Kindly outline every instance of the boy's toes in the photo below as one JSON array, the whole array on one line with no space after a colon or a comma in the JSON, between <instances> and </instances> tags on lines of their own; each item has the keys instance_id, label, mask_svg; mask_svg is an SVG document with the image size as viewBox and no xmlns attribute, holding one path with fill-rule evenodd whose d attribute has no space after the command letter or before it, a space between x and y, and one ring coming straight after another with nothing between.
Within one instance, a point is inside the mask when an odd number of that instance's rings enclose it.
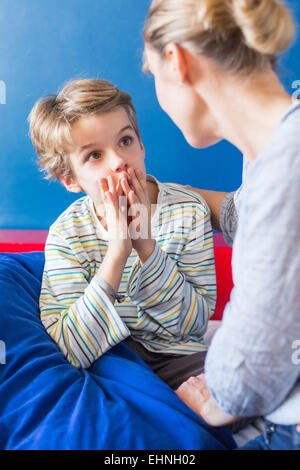
<instances>
[{"instance_id":1,"label":"boy's toes","mask_svg":"<svg viewBox=\"0 0 300 470\"><path fill-rule=\"evenodd\" d=\"M187 381L180 385L180 386L175 392L179 398L183 401L189 406L191 407L196 400L197 402L197 390L194 385L192 378L193 379L192 377L187 380Z\"/></svg>"}]
</instances>

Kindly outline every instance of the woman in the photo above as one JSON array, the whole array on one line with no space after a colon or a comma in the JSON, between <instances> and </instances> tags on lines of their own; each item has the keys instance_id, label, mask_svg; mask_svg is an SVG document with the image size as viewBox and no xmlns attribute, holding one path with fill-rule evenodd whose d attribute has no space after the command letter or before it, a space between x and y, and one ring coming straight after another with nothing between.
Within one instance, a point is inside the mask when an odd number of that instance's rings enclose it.
<instances>
[{"instance_id":1,"label":"woman","mask_svg":"<svg viewBox=\"0 0 300 470\"><path fill-rule=\"evenodd\" d=\"M214 337L206 359L205 375L190 379L179 387L176 394L211 425L228 425L243 416L266 416L266 434L245 445L246 449L300 449L300 436L295 425L300 422L300 362L295 350L300 341L300 242L300 202L299 198L300 176L300 102L294 102L281 85L275 71L276 56L290 44L294 31L293 21L285 6L274 0L154 0L149 11L144 31L145 47L145 70L153 74L159 103L182 131L187 141L196 148L206 147L225 139L237 147L245 157L243 188L236 193L228 194L198 190L206 199L211 208L214 227L222 230L227 241L234 241L232 266L235 285L221 326Z\"/></svg>"}]
</instances>

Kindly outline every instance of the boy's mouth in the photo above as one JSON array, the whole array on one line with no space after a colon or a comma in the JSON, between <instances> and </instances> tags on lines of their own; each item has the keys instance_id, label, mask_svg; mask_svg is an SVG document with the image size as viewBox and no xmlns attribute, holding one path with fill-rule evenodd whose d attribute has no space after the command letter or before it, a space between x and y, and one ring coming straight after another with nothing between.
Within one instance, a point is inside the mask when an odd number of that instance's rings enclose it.
<instances>
[{"instance_id":1,"label":"boy's mouth","mask_svg":"<svg viewBox=\"0 0 300 470\"><path fill-rule=\"evenodd\" d=\"M127 172L128 171L124 171L123 175L127 180L128 184L132 190L133 189L134 189L132 182L132 178L130 176Z\"/></svg>"},{"instance_id":2,"label":"boy's mouth","mask_svg":"<svg viewBox=\"0 0 300 470\"><path fill-rule=\"evenodd\" d=\"M134 187L132 183L132 179L130 178L128 178L128 182L129 186L133 191L134 189Z\"/></svg>"},{"instance_id":3,"label":"boy's mouth","mask_svg":"<svg viewBox=\"0 0 300 470\"><path fill-rule=\"evenodd\" d=\"M129 185L132 185L132 179L127 172L124 172L124 175L127 179Z\"/></svg>"}]
</instances>

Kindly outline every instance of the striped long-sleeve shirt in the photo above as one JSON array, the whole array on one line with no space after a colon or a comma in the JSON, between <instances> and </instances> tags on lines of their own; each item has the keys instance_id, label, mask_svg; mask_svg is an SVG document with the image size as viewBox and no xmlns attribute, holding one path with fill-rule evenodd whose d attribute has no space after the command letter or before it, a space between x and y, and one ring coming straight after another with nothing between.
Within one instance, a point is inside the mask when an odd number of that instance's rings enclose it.
<instances>
[{"instance_id":1,"label":"striped long-sleeve shirt","mask_svg":"<svg viewBox=\"0 0 300 470\"><path fill-rule=\"evenodd\" d=\"M141 264L134 248L128 258L117 294L126 296L122 303L113 305L105 292L98 283L96 274L106 253L108 245L108 234L96 217L92 200L87 195L73 203L56 221L50 228L45 250L46 258L40 298L41 319L47 331L73 366L87 368L110 348L130 336L152 352L175 354L190 354L206 349L203 340L208 320L214 312L216 296L216 285L212 229L209 210L204 200L195 193L171 184L162 184L148 174L147 179L158 184L159 192L156 210L152 220L152 235L156 242L154 251L145 264Z\"/></svg>"}]
</instances>

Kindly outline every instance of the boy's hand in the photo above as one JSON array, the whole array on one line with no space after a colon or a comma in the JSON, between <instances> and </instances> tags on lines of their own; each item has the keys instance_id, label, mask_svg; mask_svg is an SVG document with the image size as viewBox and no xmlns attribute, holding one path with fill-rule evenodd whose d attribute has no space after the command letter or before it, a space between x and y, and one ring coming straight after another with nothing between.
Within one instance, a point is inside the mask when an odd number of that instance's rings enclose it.
<instances>
[{"instance_id":1,"label":"boy's hand","mask_svg":"<svg viewBox=\"0 0 300 470\"><path fill-rule=\"evenodd\" d=\"M119 183L115 187L111 175L106 178L102 178L100 181L100 189L103 202L105 208L107 229L109 237L109 244L108 248L112 250L112 252L116 254L116 256L120 255L128 258L132 250L132 243L128 231L127 199L122 190Z\"/></svg>"},{"instance_id":2,"label":"boy's hand","mask_svg":"<svg viewBox=\"0 0 300 470\"><path fill-rule=\"evenodd\" d=\"M121 184L129 203L129 213L130 219L129 232L132 242L132 246L137 252L143 264L149 258L154 250L156 241L151 238L151 205L148 193L146 179L142 172L138 169L129 168L128 173L130 180L130 186L127 178L125 177L121 179Z\"/></svg>"}]
</instances>

